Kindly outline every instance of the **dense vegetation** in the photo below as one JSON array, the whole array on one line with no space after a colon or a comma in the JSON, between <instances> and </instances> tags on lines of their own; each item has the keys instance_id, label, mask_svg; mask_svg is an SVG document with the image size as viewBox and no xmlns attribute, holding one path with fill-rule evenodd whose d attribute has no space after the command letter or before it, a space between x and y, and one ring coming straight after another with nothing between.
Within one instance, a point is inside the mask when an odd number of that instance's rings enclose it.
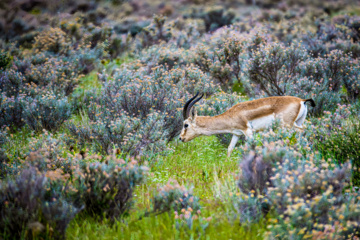
<instances>
[{"instance_id":1,"label":"dense vegetation","mask_svg":"<svg viewBox=\"0 0 360 240\"><path fill-rule=\"evenodd\" d=\"M232 1L175 0L159 1L118 0L74 1L16 1L4 0L0 5L0 239L167 239L358 239L360 235L360 100L360 2L355 0L307 1L278 0ZM177 141L182 125L182 106L197 91L206 95L197 105L198 115L218 115L239 102L270 96L291 95L315 100L317 106L310 111L303 131L282 128L278 122L267 130L239 143L231 158L225 158L230 135L200 138L185 144Z\"/></svg>"}]
</instances>

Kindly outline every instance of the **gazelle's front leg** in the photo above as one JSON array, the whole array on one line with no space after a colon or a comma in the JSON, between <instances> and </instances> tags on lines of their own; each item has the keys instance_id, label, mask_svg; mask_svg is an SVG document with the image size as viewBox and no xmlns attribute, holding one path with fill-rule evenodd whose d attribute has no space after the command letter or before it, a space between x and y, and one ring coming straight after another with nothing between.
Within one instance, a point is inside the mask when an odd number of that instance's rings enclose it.
<instances>
[{"instance_id":1,"label":"gazelle's front leg","mask_svg":"<svg viewBox=\"0 0 360 240\"><path fill-rule=\"evenodd\" d=\"M228 148L228 152L227 155L228 159L230 157L233 150L236 144L239 139L239 136L234 134L232 137L231 143L230 144Z\"/></svg>"}]
</instances>

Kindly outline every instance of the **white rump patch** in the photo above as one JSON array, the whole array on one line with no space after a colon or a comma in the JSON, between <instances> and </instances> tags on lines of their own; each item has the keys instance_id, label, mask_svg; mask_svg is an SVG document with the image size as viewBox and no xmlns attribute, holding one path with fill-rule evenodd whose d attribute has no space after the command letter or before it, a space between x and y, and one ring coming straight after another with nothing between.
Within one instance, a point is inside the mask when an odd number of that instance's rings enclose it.
<instances>
[{"instance_id":1,"label":"white rump patch","mask_svg":"<svg viewBox=\"0 0 360 240\"><path fill-rule=\"evenodd\" d=\"M304 101L303 103L302 101L299 113L294 123L295 126L299 128L301 128L303 123L304 123L307 113L307 107Z\"/></svg>"},{"instance_id":2,"label":"white rump patch","mask_svg":"<svg viewBox=\"0 0 360 240\"><path fill-rule=\"evenodd\" d=\"M259 118L249 121L249 123L252 129L256 131L265 129L271 126L272 123L274 122L275 118L274 114L272 114L267 116Z\"/></svg>"}]
</instances>

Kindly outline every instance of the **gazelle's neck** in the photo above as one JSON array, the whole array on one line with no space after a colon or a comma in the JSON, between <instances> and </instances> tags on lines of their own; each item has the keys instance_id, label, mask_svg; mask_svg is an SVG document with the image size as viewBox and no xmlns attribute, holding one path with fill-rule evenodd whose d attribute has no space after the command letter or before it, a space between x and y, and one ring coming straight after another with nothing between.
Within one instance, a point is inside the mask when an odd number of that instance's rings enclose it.
<instances>
[{"instance_id":1,"label":"gazelle's neck","mask_svg":"<svg viewBox=\"0 0 360 240\"><path fill-rule=\"evenodd\" d=\"M201 135L207 135L207 136L215 134L232 133L231 121L230 119L226 119L226 117L221 116L217 115L219 116L197 116L196 119L197 130L196 131Z\"/></svg>"}]
</instances>

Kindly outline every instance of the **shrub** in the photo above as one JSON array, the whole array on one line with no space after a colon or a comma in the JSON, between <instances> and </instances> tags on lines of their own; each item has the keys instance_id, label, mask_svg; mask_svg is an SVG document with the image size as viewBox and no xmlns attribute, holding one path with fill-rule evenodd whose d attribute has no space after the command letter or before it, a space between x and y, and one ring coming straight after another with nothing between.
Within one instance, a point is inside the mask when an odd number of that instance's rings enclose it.
<instances>
[{"instance_id":1,"label":"shrub","mask_svg":"<svg viewBox=\"0 0 360 240\"><path fill-rule=\"evenodd\" d=\"M359 39L358 32L355 27L358 21L358 17L352 17L344 15L338 15L332 19L331 22L329 18L323 19L319 18L315 20L315 25L317 29L317 32L312 34L308 32L301 37L307 49L313 53L315 57L324 56L331 51L336 49L344 52L355 58L359 58L359 47L358 43Z\"/></svg>"},{"instance_id":2,"label":"shrub","mask_svg":"<svg viewBox=\"0 0 360 240\"><path fill-rule=\"evenodd\" d=\"M357 225L360 219L359 208L360 206L357 199L357 193L343 194L343 191L346 186L351 174L351 165L347 165L336 167L323 161L317 166L310 160L292 170L287 170L287 174L282 168L273 178L274 187L269 189L268 195L279 217L269 220L275 222L279 224L270 225L268 235L270 238L275 235L279 237L294 236L296 240L306 236L313 237L320 236L324 233L336 238L353 236L357 234L358 229ZM334 225L336 228L334 232L329 231ZM351 190L346 191L351 193Z\"/></svg>"},{"instance_id":3,"label":"shrub","mask_svg":"<svg viewBox=\"0 0 360 240\"><path fill-rule=\"evenodd\" d=\"M176 42L176 46L179 47L186 49L190 49L192 45L199 41L205 32L205 26L203 21L199 19L178 19L174 21L174 25L172 33L173 38L172 36L174 42Z\"/></svg>"},{"instance_id":4,"label":"shrub","mask_svg":"<svg viewBox=\"0 0 360 240\"><path fill-rule=\"evenodd\" d=\"M64 32L59 28L50 28L49 30L41 32L38 36L35 37L35 42L33 48L38 50L41 51L49 51L55 53L64 52L68 50L69 44L66 38L66 33Z\"/></svg>"},{"instance_id":5,"label":"shrub","mask_svg":"<svg viewBox=\"0 0 360 240\"><path fill-rule=\"evenodd\" d=\"M55 135L44 130L43 134L34 135L34 132L29 132L29 129L23 128L12 141L10 141L4 145L4 158L0 168L2 176L8 176L17 175L25 169L32 168L36 168L37 171L44 173L51 171L56 171L66 179L72 176L74 171L73 166L76 165L81 157L76 156L76 157L69 153L69 147L72 152L74 147L73 142L66 134L59 134ZM17 137L22 138L22 144L18 145Z\"/></svg>"},{"instance_id":6,"label":"shrub","mask_svg":"<svg viewBox=\"0 0 360 240\"><path fill-rule=\"evenodd\" d=\"M166 142L164 137L167 133L162 130L164 123L163 116L156 112L148 114L144 120L124 113L114 119L104 118L104 120L100 118L99 119L76 123L72 121L68 126L69 129L73 135L77 137L81 145L84 145L86 141L92 143L96 150L105 153L109 153L114 148L119 148L123 154L129 154L133 156L147 156L166 150ZM103 110L97 109L96 111L103 113L109 109L103 108ZM94 113L95 115L99 113Z\"/></svg>"},{"instance_id":7,"label":"shrub","mask_svg":"<svg viewBox=\"0 0 360 240\"><path fill-rule=\"evenodd\" d=\"M325 112L325 115L319 119L315 119L316 128L309 129L311 133L309 135L314 143L314 148L318 150L327 158L332 159L339 164L344 163L349 160L352 161L353 166L357 168L359 167L359 161L360 157L359 152L359 142L360 125L357 114L353 112L350 105L339 105L334 113L329 112ZM357 186L360 176L358 171L354 171L352 180Z\"/></svg>"},{"instance_id":8,"label":"shrub","mask_svg":"<svg viewBox=\"0 0 360 240\"><path fill-rule=\"evenodd\" d=\"M20 173L15 180L0 181L0 232L1 236L7 239L18 239L25 236L40 237L50 236L59 239L64 239L67 225L72 220L79 210L67 202L62 198L55 198L48 190L49 184L45 176L37 173L35 169L31 168Z\"/></svg>"},{"instance_id":9,"label":"shrub","mask_svg":"<svg viewBox=\"0 0 360 240\"><path fill-rule=\"evenodd\" d=\"M62 97L53 93L49 91L43 95L39 95L32 99L30 97L28 100L28 104L25 109L24 116L24 120L29 127L35 131L39 132L44 129L49 130L56 130L60 128L61 124L65 121L70 118L72 111L72 105L68 102L67 97Z\"/></svg>"},{"instance_id":10,"label":"shrub","mask_svg":"<svg viewBox=\"0 0 360 240\"><path fill-rule=\"evenodd\" d=\"M252 151L243 158L240 164L240 174L238 178L238 186L242 194L239 198L235 198L233 202L238 211L238 215L242 223L248 224L253 222L257 222L270 211L271 205L267 196L268 188L272 186L272 177L274 176L276 167L281 166L290 161L296 161L296 158L292 152L287 150L285 147L275 147L271 144L265 143L265 147L256 151L257 152ZM251 145L254 143L247 143L247 145Z\"/></svg>"},{"instance_id":11,"label":"shrub","mask_svg":"<svg viewBox=\"0 0 360 240\"><path fill-rule=\"evenodd\" d=\"M106 26L101 26L103 27L95 27L85 41L91 43L90 48L93 48L99 44L99 43L104 42L109 39L112 34L112 30L111 28Z\"/></svg>"},{"instance_id":12,"label":"shrub","mask_svg":"<svg viewBox=\"0 0 360 240\"><path fill-rule=\"evenodd\" d=\"M35 84L39 87L45 87L59 93L65 93L65 95L69 95L74 89L77 86L79 73L81 72L81 69L79 61L73 61L70 59L64 59L57 57L49 57L45 55L40 54L32 57L31 61L34 63L26 71L25 77L27 81Z\"/></svg>"},{"instance_id":13,"label":"shrub","mask_svg":"<svg viewBox=\"0 0 360 240\"><path fill-rule=\"evenodd\" d=\"M247 142L242 149L245 153L251 149L255 152L250 153L240 165L241 171L238 184L242 194L235 202L239 210L241 222L249 222L256 221L263 215L270 211L272 212L269 222L268 230L265 237L270 238L288 238L301 239L305 237L329 237L338 238L343 237L356 236L358 230L357 225L360 220L358 197L357 191L349 189L349 185L352 168L350 164L339 165L332 160L325 160L319 151L312 152L310 146L305 140L308 136L294 138L290 131L278 132L280 129L276 129L261 135L261 146L255 138L252 142ZM334 121L338 121L340 117L335 115ZM283 138L280 142L277 138Z\"/></svg>"},{"instance_id":14,"label":"shrub","mask_svg":"<svg viewBox=\"0 0 360 240\"><path fill-rule=\"evenodd\" d=\"M144 27L147 27L150 23L150 21L146 20L141 20L137 18L133 18L129 17L122 20L116 25L114 27L114 31L119 34L126 34L130 33L131 36L134 37L142 31Z\"/></svg>"},{"instance_id":15,"label":"shrub","mask_svg":"<svg viewBox=\"0 0 360 240\"><path fill-rule=\"evenodd\" d=\"M169 25L167 24L166 20L167 18L163 16L154 15L154 16L151 22L148 26L142 28L142 31L138 34L136 35L135 46L137 50L141 50L149 46L160 43L162 41L166 42L170 40L171 36L171 29Z\"/></svg>"},{"instance_id":16,"label":"shrub","mask_svg":"<svg viewBox=\"0 0 360 240\"><path fill-rule=\"evenodd\" d=\"M186 18L199 18L204 20L206 29L206 32L210 31L214 31L219 28L225 26L229 25L234 22L235 14L234 12L229 10L229 11L225 10L223 7L219 6L215 6L213 7L209 7L202 10L198 9L196 12L196 10L191 13L184 16Z\"/></svg>"},{"instance_id":17,"label":"shrub","mask_svg":"<svg viewBox=\"0 0 360 240\"><path fill-rule=\"evenodd\" d=\"M191 189L189 190L183 186L179 185L177 181L173 180L169 180L166 185L158 188L157 192L153 198L153 214L159 214L167 212L170 214L173 210L175 219L175 227L179 232L181 228L185 228L186 230L195 228L199 235L205 234L205 230L208 226L211 219L211 217L205 218L201 216L201 207L199 203L199 198L193 195Z\"/></svg>"},{"instance_id":18,"label":"shrub","mask_svg":"<svg viewBox=\"0 0 360 240\"><path fill-rule=\"evenodd\" d=\"M17 97L21 92L23 93L26 82L26 78L25 77L20 71L15 71L18 69L14 68L16 69L11 69L0 72L0 84L1 92L5 93L7 97Z\"/></svg>"},{"instance_id":19,"label":"shrub","mask_svg":"<svg viewBox=\"0 0 360 240\"><path fill-rule=\"evenodd\" d=\"M1 127L0 130L0 146L1 146L6 142L8 135L7 129L6 129L3 127Z\"/></svg>"},{"instance_id":20,"label":"shrub","mask_svg":"<svg viewBox=\"0 0 360 240\"><path fill-rule=\"evenodd\" d=\"M179 68L180 66L184 67L190 63L190 59L192 54L187 50L170 45L155 45L157 46L152 46L147 49L140 54L139 59L143 65L147 65L150 68L157 66L165 66L171 69L175 67Z\"/></svg>"},{"instance_id":21,"label":"shrub","mask_svg":"<svg viewBox=\"0 0 360 240\"><path fill-rule=\"evenodd\" d=\"M300 62L304 60L307 54L306 50L300 47L296 44L293 44L288 48L278 43L269 43L261 46L259 50L254 52L252 58L249 59L248 72L249 78L252 83L258 84L267 96L282 95L286 95L286 88L288 84L291 85L295 80L297 76L297 68Z\"/></svg>"},{"instance_id":22,"label":"shrub","mask_svg":"<svg viewBox=\"0 0 360 240\"><path fill-rule=\"evenodd\" d=\"M5 92L0 92L0 127L7 126L21 127L24 125L23 112L25 108L27 103L26 100L26 96L22 94L15 96L8 97Z\"/></svg>"},{"instance_id":23,"label":"shrub","mask_svg":"<svg viewBox=\"0 0 360 240\"><path fill-rule=\"evenodd\" d=\"M266 198L259 198L255 196L253 195L255 194L239 194L234 196L231 200L232 204L236 211L234 215L235 215L237 219L239 219L241 224L244 225L251 225L252 223L256 223L260 221L268 212L269 211L271 206L268 203L268 199Z\"/></svg>"},{"instance_id":24,"label":"shrub","mask_svg":"<svg viewBox=\"0 0 360 240\"><path fill-rule=\"evenodd\" d=\"M193 195L191 190L187 190L184 186L179 185L176 181L170 180L165 186L158 188L158 193L154 196L153 203L153 211L157 213L162 212L167 212L172 210L180 213L186 211L190 210L189 215L190 212L200 210L199 199Z\"/></svg>"},{"instance_id":25,"label":"shrub","mask_svg":"<svg viewBox=\"0 0 360 240\"><path fill-rule=\"evenodd\" d=\"M355 101L358 99L359 99L360 93L360 74L359 76L360 71L359 64L359 59L355 60L351 63L350 64L349 73L348 71L349 76L348 77L343 79L344 83L344 85L347 91L347 95L350 101L354 102Z\"/></svg>"},{"instance_id":26,"label":"shrub","mask_svg":"<svg viewBox=\"0 0 360 240\"><path fill-rule=\"evenodd\" d=\"M70 53L68 58L66 60L71 63L74 63L75 67L74 70L77 72L84 74L88 74L98 66L99 66L102 59L107 57L108 56L106 50L105 52L106 46L106 44L100 44L95 47L91 49L89 45L82 46L79 48L74 50Z\"/></svg>"},{"instance_id":27,"label":"shrub","mask_svg":"<svg viewBox=\"0 0 360 240\"><path fill-rule=\"evenodd\" d=\"M88 214L101 217L105 216L113 219L118 218L127 213L131 206L131 200L133 196L133 190L135 186L144 182L148 171L147 167L143 166L138 166L136 161L132 160L127 163L123 160L119 159L114 156L109 156L105 163L98 162L98 157L94 156L89 156L86 160L96 160L96 162L84 162L75 176L73 182L76 192L73 192L71 198L78 205L85 205L85 210Z\"/></svg>"},{"instance_id":28,"label":"shrub","mask_svg":"<svg viewBox=\"0 0 360 240\"><path fill-rule=\"evenodd\" d=\"M238 36L232 31L226 29L222 31L225 35L226 33L226 38L219 39L214 45L207 45L203 44L198 46L195 50L196 52L193 61L205 72L207 72L222 85L224 89L228 90L228 88L233 86L235 82L236 83L241 84L241 74L243 70L243 64L245 59L246 49L245 45L246 41Z\"/></svg>"}]
</instances>

